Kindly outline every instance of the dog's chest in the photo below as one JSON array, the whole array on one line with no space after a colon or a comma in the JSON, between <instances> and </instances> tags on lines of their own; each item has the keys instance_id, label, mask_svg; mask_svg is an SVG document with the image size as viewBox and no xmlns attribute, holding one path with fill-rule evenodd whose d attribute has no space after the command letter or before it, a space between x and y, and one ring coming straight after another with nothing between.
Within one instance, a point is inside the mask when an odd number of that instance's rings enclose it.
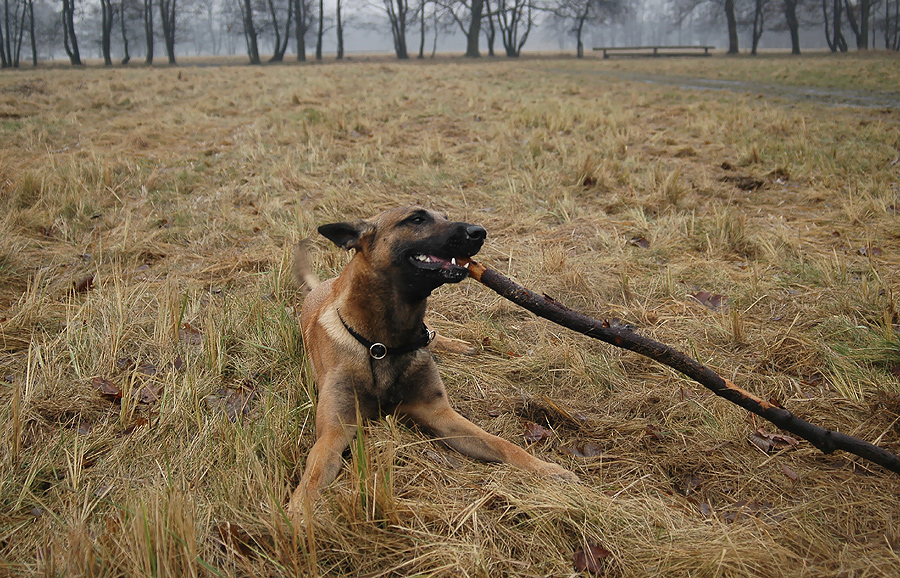
<instances>
[{"instance_id":1,"label":"dog's chest","mask_svg":"<svg viewBox=\"0 0 900 578\"><path fill-rule=\"evenodd\" d=\"M395 407L404 401L408 401L410 395L415 388L415 384L411 382L411 376L414 372L414 368L421 362L419 358L420 352L401 356L395 359L369 360L372 371L372 387L370 393L384 410Z\"/></svg>"}]
</instances>

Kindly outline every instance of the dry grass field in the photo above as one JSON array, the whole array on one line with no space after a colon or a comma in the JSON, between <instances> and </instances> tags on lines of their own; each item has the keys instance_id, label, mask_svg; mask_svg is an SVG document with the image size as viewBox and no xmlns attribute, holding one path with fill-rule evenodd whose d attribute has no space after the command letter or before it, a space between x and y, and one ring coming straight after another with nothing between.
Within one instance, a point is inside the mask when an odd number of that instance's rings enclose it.
<instances>
[{"instance_id":1,"label":"dry grass field","mask_svg":"<svg viewBox=\"0 0 900 578\"><path fill-rule=\"evenodd\" d=\"M0 73L0 576L573 576L579 549L599 553L592 572L608 576L870 577L900 575L900 477L846 454L825 456L806 442L790 445L773 428L667 368L540 320L472 281L442 288L430 299L436 329L479 346L476 356L439 355L438 362L456 408L479 425L579 474L581 484L564 484L464 458L391 417L366 426L315 522L298 531L285 520L284 507L313 441L315 388L308 378L296 319L301 298L290 277L290 245L325 222L369 216L392 205L419 203L486 227L490 237L478 260L593 317L617 320L694 356L734 382L814 423L858 436L900 453L900 219L900 110L853 108L624 81L602 73L619 70L726 78L747 77L828 88L891 89L899 84L896 57L616 60L380 61L298 66L23 70ZM349 258L320 238L312 257L322 277L335 274ZM526 441L531 422L547 430L541 440Z\"/></svg>"}]
</instances>

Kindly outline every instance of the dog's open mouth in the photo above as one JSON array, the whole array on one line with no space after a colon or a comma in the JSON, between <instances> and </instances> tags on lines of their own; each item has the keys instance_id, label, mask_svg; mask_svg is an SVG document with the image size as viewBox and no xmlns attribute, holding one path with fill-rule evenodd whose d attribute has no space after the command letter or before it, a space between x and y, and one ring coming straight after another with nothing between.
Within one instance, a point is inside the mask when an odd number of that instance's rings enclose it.
<instances>
[{"instance_id":1,"label":"dog's open mouth","mask_svg":"<svg viewBox=\"0 0 900 578\"><path fill-rule=\"evenodd\" d=\"M458 262L456 257L443 257L421 253L415 253L410 256L411 263L418 269L426 271L439 273L444 276L453 279L458 278L464 278L467 274L467 269Z\"/></svg>"}]
</instances>

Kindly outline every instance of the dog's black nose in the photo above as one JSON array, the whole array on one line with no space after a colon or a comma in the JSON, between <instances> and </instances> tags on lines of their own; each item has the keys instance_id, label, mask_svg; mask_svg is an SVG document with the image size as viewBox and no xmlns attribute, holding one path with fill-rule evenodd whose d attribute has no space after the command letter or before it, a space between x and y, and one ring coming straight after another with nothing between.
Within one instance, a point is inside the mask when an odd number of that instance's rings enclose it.
<instances>
[{"instance_id":1,"label":"dog's black nose","mask_svg":"<svg viewBox=\"0 0 900 578\"><path fill-rule=\"evenodd\" d=\"M486 230L482 227L477 225L469 225L466 229L466 233L467 239L472 240L482 240L486 239L487 234Z\"/></svg>"}]
</instances>

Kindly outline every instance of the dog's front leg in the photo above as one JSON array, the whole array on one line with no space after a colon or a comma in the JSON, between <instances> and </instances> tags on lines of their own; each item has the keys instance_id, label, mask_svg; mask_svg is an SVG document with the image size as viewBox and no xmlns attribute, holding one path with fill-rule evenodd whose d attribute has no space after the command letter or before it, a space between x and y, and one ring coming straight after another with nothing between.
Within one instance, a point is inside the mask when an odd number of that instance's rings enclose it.
<instances>
[{"instance_id":1,"label":"dog's front leg","mask_svg":"<svg viewBox=\"0 0 900 578\"><path fill-rule=\"evenodd\" d=\"M321 490L336 478L342 465L342 454L349 446L357 432L355 413L345 412L339 413L326 402L317 409L316 416L317 439L308 456L303 475L289 502L288 511L294 517L300 516L320 498Z\"/></svg>"},{"instance_id":2,"label":"dog's front leg","mask_svg":"<svg viewBox=\"0 0 900 578\"><path fill-rule=\"evenodd\" d=\"M558 464L542 461L509 441L488 433L462 416L452 408L446 398L446 393L442 391L428 401L420 401L402 404L397 410L407 415L422 426L430 430L445 443L462 454L485 461L496 462L504 462L523 470L535 472L542 475L557 477L567 481L578 481L578 477Z\"/></svg>"}]
</instances>

